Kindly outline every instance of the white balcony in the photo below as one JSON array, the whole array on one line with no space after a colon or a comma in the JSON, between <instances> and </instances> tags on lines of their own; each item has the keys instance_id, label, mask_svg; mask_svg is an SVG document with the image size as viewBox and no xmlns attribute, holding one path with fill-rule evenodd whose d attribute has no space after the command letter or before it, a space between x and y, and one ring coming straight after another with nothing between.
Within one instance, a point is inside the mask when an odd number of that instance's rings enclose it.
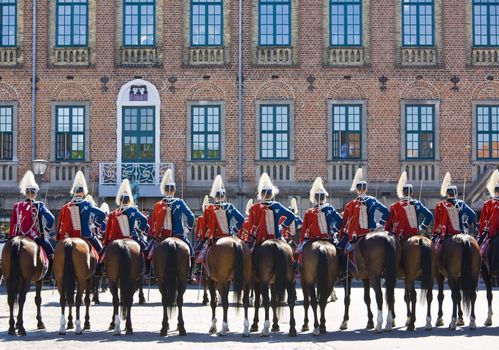
<instances>
[{"instance_id":1,"label":"white balcony","mask_svg":"<svg viewBox=\"0 0 499 350\"><path fill-rule=\"evenodd\" d=\"M161 194L159 186L165 171L171 168L174 174L174 163L99 163L99 197L114 197L123 179L127 178L138 183L139 189L139 195L142 197L160 197Z\"/></svg>"}]
</instances>

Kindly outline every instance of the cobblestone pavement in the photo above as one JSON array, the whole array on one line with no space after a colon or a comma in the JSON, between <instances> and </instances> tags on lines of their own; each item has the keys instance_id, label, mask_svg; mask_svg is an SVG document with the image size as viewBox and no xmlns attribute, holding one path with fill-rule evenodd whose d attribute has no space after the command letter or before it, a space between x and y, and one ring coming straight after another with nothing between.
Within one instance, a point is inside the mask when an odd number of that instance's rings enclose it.
<instances>
[{"instance_id":1,"label":"cobblestone pavement","mask_svg":"<svg viewBox=\"0 0 499 350\"><path fill-rule=\"evenodd\" d=\"M405 306L401 281L399 282L396 294L397 327L391 332L375 334L364 328L367 321L362 289L358 286L353 288L349 330L345 331L338 330L343 314L343 289L337 289L339 300L334 303L329 303L327 309L327 335L314 336L309 332L300 332L295 339L287 336L289 314L287 308L283 309L280 319L281 332L274 333L268 338L263 338L255 333L249 338L241 337L243 325L243 312L241 308L238 315L234 309L229 309L229 325L231 332L225 337L209 335L211 312L209 306L202 306L198 298L198 290L193 286L186 292L184 314L187 336L179 337L176 331L172 331L168 337L159 337L159 331L161 326L162 310L160 294L156 287L151 289L149 302L142 306L136 305L132 308L133 336L114 336L107 329L112 315L111 296L109 291L101 295L101 304L91 307L91 329L78 337L70 330L65 337L57 334L59 318L58 294L50 289L43 290L43 303L42 314L47 330L36 331L34 292L30 292L25 309L25 326L28 333L27 337L12 337L7 335L8 321L8 311L5 289L0 289L0 349L55 349L59 350L83 347L87 349L149 349L161 347L171 349L264 349L360 349L364 350L381 349L450 349L454 347L461 349L497 348L499 341L499 316L497 316L493 327L482 327L487 311L485 292L482 285L479 292L476 311L479 329L472 331L466 327L450 332L446 327L425 331L425 307L418 303L416 332L405 332ZM298 288L299 303L296 310L297 330L301 329L303 319L302 294ZM448 325L451 309L450 294L447 290L444 304L444 321ZM494 291L494 306L499 311L499 291ZM433 324L436 317L437 304L435 295L433 306ZM221 326L222 309L217 309L218 326ZM176 320L169 324L175 326ZM253 318L253 309L249 315ZM260 311L260 319L264 315ZM465 318L466 326L469 318ZM373 310L377 309L373 303ZM264 326L261 320L260 327Z\"/></svg>"}]
</instances>

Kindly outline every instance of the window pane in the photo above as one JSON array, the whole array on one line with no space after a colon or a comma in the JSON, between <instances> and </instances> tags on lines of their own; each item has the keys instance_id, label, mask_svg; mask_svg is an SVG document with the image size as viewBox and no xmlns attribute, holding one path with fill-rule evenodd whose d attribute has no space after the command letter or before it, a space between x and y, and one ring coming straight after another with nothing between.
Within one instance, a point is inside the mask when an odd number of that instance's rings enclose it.
<instances>
[{"instance_id":1,"label":"window pane","mask_svg":"<svg viewBox=\"0 0 499 350\"><path fill-rule=\"evenodd\" d=\"M266 46L271 45L290 46L290 30L291 26L290 17L291 7L290 0L259 0L259 45Z\"/></svg>"},{"instance_id":2,"label":"window pane","mask_svg":"<svg viewBox=\"0 0 499 350\"><path fill-rule=\"evenodd\" d=\"M261 146L260 153L262 159L289 159L289 105L261 105L260 108Z\"/></svg>"},{"instance_id":3,"label":"window pane","mask_svg":"<svg viewBox=\"0 0 499 350\"><path fill-rule=\"evenodd\" d=\"M407 159L434 159L434 144L433 140L434 136L434 105L405 105L405 115L406 123L405 127L406 131L406 144L405 146Z\"/></svg>"},{"instance_id":4,"label":"window pane","mask_svg":"<svg viewBox=\"0 0 499 350\"><path fill-rule=\"evenodd\" d=\"M361 8L361 0L331 0L330 7L330 46L342 46L349 45L358 46L362 45L361 40L362 27Z\"/></svg>"},{"instance_id":5,"label":"window pane","mask_svg":"<svg viewBox=\"0 0 499 350\"><path fill-rule=\"evenodd\" d=\"M221 157L221 148L220 141L221 137L220 130L220 120L221 106L193 106L191 110L192 124L191 146L192 154L191 156L193 160L219 160Z\"/></svg>"},{"instance_id":6,"label":"window pane","mask_svg":"<svg viewBox=\"0 0 499 350\"><path fill-rule=\"evenodd\" d=\"M12 152L13 148L13 106L1 106L0 109L0 160L11 160L13 156Z\"/></svg>"},{"instance_id":7,"label":"window pane","mask_svg":"<svg viewBox=\"0 0 499 350\"><path fill-rule=\"evenodd\" d=\"M333 146L333 158L346 159L356 159L361 158L361 146L362 142L361 137L361 131L362 105L332 105L332 122L333 128L332 132Z\"/></svg>"},{"instance_id":8,"label":"window pane","mask_svg":"<svg viewBox=\"0 0 499 350\"><path fill-rule=\"evenodd\" d=\"M403 0L402 13L402 21L403 23L402 28L403 46L432 46L434 41L433 29L434 15L434 0Z\"/></svg>"},{"instance_id":9,"label":"window pane","mask_svg":"<svg viewBox=\"0 0 499 350\"><path fill-rule=\"evenodd\" d=\"M64 0L57 0L56 9L56 46L87 46L88 17L88 0L82 0L70 1Z\"/></svg>"},{"instance_id":10,"label":"window pane","mask_svg":"<svg viewBox=\"0 0 499 350\"><path fill-rule=\"evenodd\" d=\"M476 108L477 136L476 134L477 142L476 147L478 159L499 159L499 106L477 106Z\"/></svg>"},{"instance_id":11,"label":"window pane","mask_svg":"<svg viewBox=\"0 0 499 350\"><path fill-rule=\"evenodd\" d=\"M154 107L123 107L123 160L127 162L154 162L155 134L155 112Z\"/></svg>"},{"instance_id":12,"label":"window pane","mask_svg":"<svg viewBox=\"0 0 499 350\"><path fill-rule=\"evenodd\" d=\"M0 46L16 46L16 31L17 27L16 12L16 0L4 0L0 2Z\"/></svg>"},{"instance_id":13,"label":"window pane","mask_svg":"<svg viewBox=\"0 0 499 350\"><path fill-rule=\"evenodd\" d=\"M155 0L124 0L124 15L123 30L124 46L155 46Z\"/></svg>"}]
</instances>

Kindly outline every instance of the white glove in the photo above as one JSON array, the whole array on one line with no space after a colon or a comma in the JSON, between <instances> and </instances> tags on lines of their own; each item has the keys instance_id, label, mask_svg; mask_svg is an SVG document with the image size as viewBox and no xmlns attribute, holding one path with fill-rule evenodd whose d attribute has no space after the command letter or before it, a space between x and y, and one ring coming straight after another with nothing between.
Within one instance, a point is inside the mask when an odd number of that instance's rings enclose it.
<instances>
[{"instance_id":1,"label":"white glove","mask_svg":"<svg viewBox=\"0 0 499 350\"><path fill-rule=\"evenodd\" d=\"M184 227L183 233L185 234L183 235L188 235L190 233L190 229L186 227Z\"/></svg>"},{"instance_id":2,"label":"white glove","mask_svg":"<svg viewBox=\"0 0 499 350\"><path fill-rule=\"evenodd\" d=\"M376 228L376 230L384 230L384 225L379 223L377 223Z\"/></svg>"}]
</instances>

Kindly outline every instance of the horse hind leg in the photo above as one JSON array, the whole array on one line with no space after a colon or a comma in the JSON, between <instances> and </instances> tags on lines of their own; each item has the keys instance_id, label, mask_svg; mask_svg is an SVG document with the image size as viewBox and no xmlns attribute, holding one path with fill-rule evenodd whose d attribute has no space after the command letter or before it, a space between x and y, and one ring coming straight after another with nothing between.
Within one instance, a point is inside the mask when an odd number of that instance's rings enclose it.
<instances>
[{"instance_id":1,"label":"horse hind leg","mask_svg":"<svg viewBox=\"0 0 499 350\"><path fill-rule=\"evenodd\" d=\"M378 333L382 332L383 328L382 329L383 319L383 310L382 312L383 304L383 297L380 278L378 276L372 279L371 280L372 286L375 292L375 296L377 305L377 321L376 326L374 332ZM387 317L387 327L388 325L388 319ZM391 325L391 319L390 321L390 327Z\"/></svg>"},{"instance_id":2,"label":"horse hind leg","mask_svg":"<svg viewBox=\"0 0 499 350\"><path fill-rule=\"evenodd\" d=\"M307 287L309 291L310 298L310 302L314 316L314 328L313 333L316 337L320 334L318 317L317 316L317 296L316 294L315 285L311 284L310 283Z\"/></svg>"},{"instance_id":3,"label":"horse hind leg","mask_svg":"<svg viewBox=\"0 0 499 350\"><path fill-rule=\"evenodd\" d=\"M431 313L431 306L433 299L433 292L432 288L431 288L426 291L427 315L426 318L426 320L425 330L430 330L432 329L432 325L431 320L432 322Z\"/></svg>"},{"instance_id":4,"label":"horse hind leg","mask_svg":"<svg viewBox=\"0 0 499 350\"><path fill-rule=\"evenodd\" d=\"M21 289L19 293L18 300L18 307L17 328L17 334L21 336L26 336L26 331L24 327L23 314L24 306L26 299L26 295L28 291L30 286L30 282L28 281Z\"/></svg>"},{"instance_id":5,"label":"horse hind leg","mask_svg":"<svg viewBox=\"0 0 499 350\"><path fill-rule=\"evenodd\" d=\"M437 297L439 305L437 319L435 327L440 327L444 325L443 320L443 311L444 291L444 278L445 278L440 272L437 276L438 290L438 295Z\"/></svg>"},{"instance_id":6,"label":"horse hind leg","mask_svg":"<svg viewBox=\"0 0 499 350\"><path fill-rule=\"evenodd\" d=\"M270 306L269 291L269 285L266 283L262 283L260 287L261 289L261 293L263 301L263 306L265 311L264 322L264 326L261 335L263 337L267 337L270 335L270 331L269 310Z\"/></svg>"},{"instance_id":7,"label":"horse hind leg","mask_svg":"<svg viewBox=\"0 0 499 350\"><path fill-rule=\"evenodd\" d=\"M255 283L253 286L254 296L254 315L253 322L250 329L250 332L257 332L258 330L259 316L259 310L261 302L261 296L259 284Z\"/></svg>"},{"instance_id":8,"label":"horse hind leg","mask_svg":"<svg viewBox=\"0 0 499 350\"><path fill-rule=\"evenodd\" d=\"M112 298L113 305L113 309L112 320L110 324L109 329L114 331L113 335L121 335L121 329L120 325L121 321L119 315L119 302L118 289L117 285L113 282L111 282L110 289L113 299Z\"/></svg>"},{"instance_id":9,"label":"horse hind leg","mask_svg":"<svg viewBox=\"0 0 499 350\"><path fill-rule=\"evenodd\" d=\"M454 278L449 278L448 281L449 286L451 290L451 295L453 307L453 309L451 321L449 325L449 329L452 330L456 330L457 322L457 312L458 306L460 302L460 293L458 281Z\"/></svg>"},{"instance_id":10,"label":"horse hind leg","mask_svg":"<svg viewBox=\"0 0 499 350\"><path fill-rule=\"evenodd\" d=\"M350 300L351 288L351 277L350 279L348 275L344 283L345 294L344 299L344 313L343 320L340 326L340 330L344 330L348 329L349 313Z\"/></svg>"},{"instance_id":11,"label":"horse hind leg","mask_svg":"<svg viewBox=\"0 0 499 350\"><path fill-rule=\"evenodd\" d=\"M85 304L85 320L83 329L85 330L89 330L90 329L90 325L89 318L90 320L89 309L91 301L90 297L90 293L92 285L92 278L90 278L86 281L85 296L84 302Z\"/></svg>"},{"instance_id":12,"label":"horse hind leg","mask_svg":"<svg viewBox=\"0 0 499 350\"><path fill-rule=\"evenodd\" d=\"M271 307L273 311L273 321L271 329L271 332L279 332L280 330L280 328L278 322L278 318L277 314L278 312L277 307L278 309L278 303L282 302L281 301L277 301L277 299L274 291L272 287L271 296Z\"/></svg>"},{"instance_id":13,"label":"horse hind leg","mask_svg":"<svg viewBox=\"0 0 499 350\"><path fill-rule=\"evenodd\" d=\"M216 308L217 304L216 291L215 286L213 281L209 280L208 282L208 286L210 293L210 305L212 310L212 314L211 325L209 331L210 334L215 334L217 333L217 329Z\"/></svg>"},{"instance_id":14,"label":"horse hind leg","mask_svg":"<svg viewBox=\"0 0 499 350\"><path fill-rule=\"evenodd\" d=\"M168 315L168 308L167 291L165 287L165 283L163 282L158 281L160 293L161 293L162 299L163 312L162 327L160 331L160 336L165 337L163 336L167 336L169 328Z\"/></svg>"},{"instance_id":15,"label":"horse hind leg","mask_svg":"<svg viewBox=\"0 0 499 350\"><path fill-rule=\"evenodd\" d=\"M458 305L457 303L458 311L458 317L456 325L461 327L465 325L464 321L462 308L461 301L459 301ZM459 300L461 300L461 293L459 293Z\"/></svg>"},{"instance_id":16,"label":"horse hind leg","mask_svg":"<svg viewBox=\"0 0 499 350\"><path fill-rule=\"evenodd\" d=\"M482 269L483 273L483 279L486 286L486 292L488 307L487 317L485 322L484 325L488 327L493 325L492 324L492 317L493 313L492 306L493 295L492 290L492 278L491 276L486 269Z\"/></svg>"},{"instance_id":17,"label":"horse hind leg","mask_svg":"<svg viewBox=\"0 0 499 350\"><path fill-rule=\"evenodd\" d=\"M131 311L132 305L129 303L126 307L126 320L125 329L126 335L133 335L133 329L131 319ZM132 302L133 304L133 299Z\"/></svg>"},{"instance_id":18,"label":"horse hind leg","mask_svg":"<svg viewBox=\"0 0 499 350\"><path fill-rule=\"evenodd\" d=\"M83 287L78 282L78 288L76 298L76 308L75 306L76 311L75 332L76 335L80 335L83 333L83 329L81 326L80 314L80 310L82 302L83 292Z\"/></svg>"},{"instance_id":19,"label":"horse hind leg","mask_svg":"<svg viewBox=\"0 0 499 350\"><path fill-rule=\"evenodd\" d=\"M250 335L248 312L248 310L250 305L249 300L249 293L250 295L249 287L249 283L246 283L243 293L243 299L244 315L243 332L242 336L245 337L249 337Z\"/></svg>"},{"instance_id":20,"label":"horse hind leg","mask_svg":"<svg viewBox=\"0 0 499 350\"><path fill-rule=\"evenodd\" d=\"M477 328L476 323L475 308L475 304L477 296L476 290L473 290L472 294L471 292L471 301L470 299L471 304L470 323L469 328L471 329L469 330L474 330Z\"/></svg>"},{"instance_id":21,"label":"horse hind leg","mask_svg":"<svg viewBox=\"0 0 499 350\"><path fill-rule=\"evenodd\" d=\"M15 303L16 299L16 294L12 292L8 294L8 298L9 312L10 313L9 320L9 327L8 334L11 335L15 336L16 335L15 330L14 308Z\"/></svg>"},{"instance_id":22,"label":"horse hind leg","mask_svg":"<svg viewBox=\"0 0 499 350\"><path fill-rule=\"evenodd\" d=\"M304 322L301 330L302 332L309 331L309 324L308 311L310 303L310 299L307 286L306 286L304 282L302 282L302 287L304 302L303 300L304 312Z\"/></svg>"},{"instance_id":23,"label":"horse hind leg","mask_svg":"<svg viewBox=\"0 0 499 350\"><path fill-rule=\"evenodd\" d=\"M178 319L178 323L177 325L178 331L180 336L186 336L186 332L184 324L183 315L183 310L182 312L183 306L183 298L186 288L186 284L181 282L178 289L177 294Z\"/></svg>"},{"instance_id":24,"label":"horse hind leg","mask_svg":"<svg viewBox=\"0 0 499 350\"><path fill-rule=\"evenodd\" d=\"M288 299L288 303L290 315L290 319L289 323L290 325L290 329L288 334L291 338L297 335L295 318L294 313L294 309L296 301L296 290L294 280L292 281L288 281L287 288Z\"/></svg>"},{"instance_id":25,"label":"horse hind leg","mask_svg":"<svg viewBox=\"0 0 499 350\"><path fill-rule=\"evenodd\" d=\"M41 295L42 284L42 280L36 282L36 289L35 302L37 309L37 317L36 315L37 321L37 329L45 329L45 326L42 320L41 311L41 304L42 300Z\"/></svg>"},{"instance_id":26,"label":"horse hind leg","mask_svg":"<svg viewBox=\"0 0 499 350\"><path fill-rule=\"evenodd\" d=\"M372 329L374 328L373 315L370 304L371 304L370 291L370 281L368 280L363 280L364 296L364 301L366 305L368 312L368 322L366 326L367 329Z\"/></svg>"},{"instance_id":27,"label":"horse hind leg","mask_svg":"<svg viewBox=\"0 0 499 350\"><path fill-rule=\"evenodd\" d=\"M229 331L227 315L228 311L228 301L229 285L226 283L220 283L219 286L218 290L220 295L221 295L221 302L223 310L223 317L222 326L218 334L220 336L226 336Z\"/></svg>"}]
</instances>

